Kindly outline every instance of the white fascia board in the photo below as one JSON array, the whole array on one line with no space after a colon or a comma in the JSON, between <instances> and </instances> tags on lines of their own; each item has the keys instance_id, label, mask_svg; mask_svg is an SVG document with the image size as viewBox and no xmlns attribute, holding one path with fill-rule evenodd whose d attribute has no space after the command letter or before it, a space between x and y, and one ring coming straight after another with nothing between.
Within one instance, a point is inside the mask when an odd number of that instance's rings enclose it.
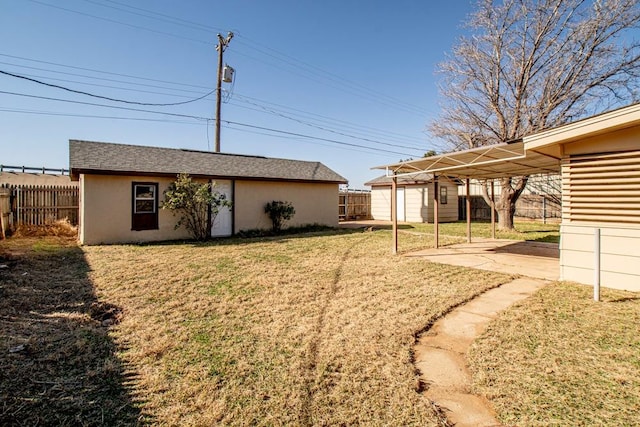
<instances>
[{"instance_id":1,"label":"white fascia board","mask_svg":"<svg viewBox=\"0 0 640 427\"><path fill-rule=\"evenodd\" d=\"M579 139L633 126L640 123L640 103L588 118L572 123L524 137L525 150L532 150L556 144L560 144L569 142Z\"/></svg>"}]
</instances>

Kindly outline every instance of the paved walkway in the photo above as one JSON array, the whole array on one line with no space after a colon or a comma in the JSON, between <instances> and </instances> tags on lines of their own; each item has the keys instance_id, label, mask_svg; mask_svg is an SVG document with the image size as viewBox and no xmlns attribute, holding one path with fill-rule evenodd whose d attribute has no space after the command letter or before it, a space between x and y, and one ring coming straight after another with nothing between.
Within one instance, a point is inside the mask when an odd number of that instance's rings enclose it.
<instances>
[{"instance_id":1,"label":"paved walkway","mask_svg":"<svg viewBox=\"0 0 640 427\"><path fill-rule=\"evenodd\" d=\"M422 257L430 261L529 276L520 278L488 291L455 309L436 322L418 341L414 348L416 366L420 372L421 381L427 385L424 396L440 408L449 421L457 427L500 426L488 401L471 393L471 378L466 357L469 347L499 313L516 302L526 298L552 280L557 280L559 270L557 245L528 242L517 242L501 240L481 240L468 244L462 244L421 251L404 255L411 257Z\"/></svg>"}]
</instances>

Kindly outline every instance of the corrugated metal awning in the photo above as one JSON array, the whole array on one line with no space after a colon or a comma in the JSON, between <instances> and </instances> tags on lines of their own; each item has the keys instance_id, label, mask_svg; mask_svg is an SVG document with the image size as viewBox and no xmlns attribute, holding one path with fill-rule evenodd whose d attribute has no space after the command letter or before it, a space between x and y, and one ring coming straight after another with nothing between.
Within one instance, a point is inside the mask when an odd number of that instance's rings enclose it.
<instances>
[{"instance_id":1,"label":"corrugated metal awning","mask_svg":"<svg viewBox=\"0 0 640 427\"><path fill-rule=\"evenodd\" d=\"M511 143L504 143L444 154L375 167L372 169L386 169L389 176L402 176L428 172L459 178L492 179L546 173L560 173L560 159L530 150L525 150L524 142L516 141Z\"/></svg>"}]
</instances>

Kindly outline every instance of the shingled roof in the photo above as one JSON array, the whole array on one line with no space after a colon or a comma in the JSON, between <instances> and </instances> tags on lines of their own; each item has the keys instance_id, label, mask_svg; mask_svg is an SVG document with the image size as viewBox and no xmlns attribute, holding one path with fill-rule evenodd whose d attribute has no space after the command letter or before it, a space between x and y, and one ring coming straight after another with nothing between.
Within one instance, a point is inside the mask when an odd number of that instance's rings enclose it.
<instances>
[{"instance_id":1,"label":"shingled roof","mask_svg":"<svg viewBox=\"0 0 640 427\"><path fill-rule=\"evenodd\" d=\"M415 174L402 176L397 176L397 184L405 185L418 184L424 184L429 183L433 181L433 173L419 173ZM384 175L382 175L367 182L363 185L370 186L390 186L392 182L392 177ZM456 185L460 185L459 180L446 177L439 176L439 179L446 179L456 184Z\"/></svg>"},{"instance_id":2,"label":"shingled roof","mask_svg":"<svg viewBox=\"0 0 640 427\"><path fill-rule=\"evenodd\" d=\"M75 140L69 140L70 167L72 179L78 179L79 173L117 174L174 176L180 173L187 173L191 175L215 178L279 180L293 181L347 183L346 179L319 162L315 162L210 152L182 149L176 149Z\"/></svg>"}]
</instances>

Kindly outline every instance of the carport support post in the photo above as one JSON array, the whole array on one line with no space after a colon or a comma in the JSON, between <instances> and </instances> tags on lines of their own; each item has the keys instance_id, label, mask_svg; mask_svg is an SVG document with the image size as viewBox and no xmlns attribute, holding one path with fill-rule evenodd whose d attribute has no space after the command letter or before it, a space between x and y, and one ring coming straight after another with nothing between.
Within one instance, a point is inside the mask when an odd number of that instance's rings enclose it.
<instances>
[{"instance_id":1,"label":"carport support post","mask_svg":"<svg viewBox=\"0 0 640 427\"><path fill-rule=\"evenodd\" d=\"M391 194L391 209L392 231L392 254L397 254L398 243L397 222L397 178L395 175L392 177Z\"/></svg>"},{"instance_id":2,"label":"carport support post","mask_svg":"<svg viewBox=\"0 0 640 427\"><path fill-rule=\"evenodd\" d=\"M492 239L496 239L495 217L495 191L494 180L491 180L491 207L490 205L491 213L491 231Z\"/></svg>"},{"instance_id":3,"label":"carport support post","mask_svg":"<svg viewBox=\"0 0 640 427\"><path fill-rule=\"evenodd\" d=\"M434 184L434 188L433 201L434 205L433 207L434 217L433 222L434 220L434 246L436 249L439 248L439 233L438 204L439 206L438 199L439 190L438 185L438 178L436 174L434 174L433 182Z\"/></svg>"},{"instance_id":4,"label":"carport support post","mask_svg":"<svg viewBox=\"0 0 640 427\"><path fill-rule=\"evenodd\" d=\"M471 208L470 193L470 180L468 177L466 180L466 210L467 232L467 242L471 244L471 217L470 212Z\"/></svg>"}]
</instances>

